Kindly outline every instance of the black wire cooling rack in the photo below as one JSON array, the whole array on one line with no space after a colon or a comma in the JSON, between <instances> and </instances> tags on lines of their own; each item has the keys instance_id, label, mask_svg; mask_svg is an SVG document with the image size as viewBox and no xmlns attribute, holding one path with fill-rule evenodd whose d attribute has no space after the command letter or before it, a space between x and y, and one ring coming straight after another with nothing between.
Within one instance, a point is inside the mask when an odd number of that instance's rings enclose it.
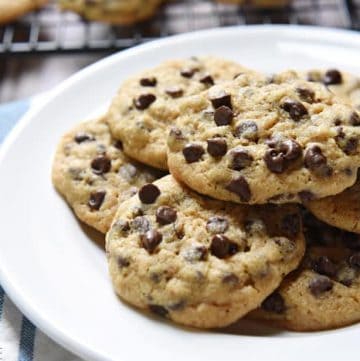
<instances>
[{"instance_id":1,"label":"black wire cooling rack","mask_svg":"<svg viewBox=\"0 0 360 361\"><path fill-rule=\"evenodd\" d=\"M28 15L16 22L0 28L0 54L58 53L73 52L109 51L123 49L157 38L184 32L216 27L246 24L269 24L273 23L292 24L306 24L346 28L356 30L360 30L360 0L289 0L289 5L284 7L265 9L248 5L225 5L209 0L184 0L167 2L152 19L133 26L111 26L97 22L89 22L82 19L74 13L59 11L54 1L42 9Z\"/></svg>"}]
</instances>

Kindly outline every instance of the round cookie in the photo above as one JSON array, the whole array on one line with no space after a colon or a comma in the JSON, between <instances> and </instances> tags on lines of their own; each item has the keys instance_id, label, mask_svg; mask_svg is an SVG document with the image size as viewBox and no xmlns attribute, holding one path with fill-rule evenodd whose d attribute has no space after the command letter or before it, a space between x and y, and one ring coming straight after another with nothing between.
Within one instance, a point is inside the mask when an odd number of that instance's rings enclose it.
<instances>
[{"instance_id":1,"label":"round cookie","mask_svg":"<svg viewBox=\"0 0 360 361\"><path fill-rule=\"evenodd\" d=\"M41 7L46 4L49 0L0 0L0 10L1 8L0 17L0 24L8 23L22 16L31 11Z\"/></svg>"},{"instance_id":2,"label":"round cookie","mask_svg":"<svg viewBox=\"0 0 360 361\"><path fill-rule=\"evenodd\" d=\"M139 308L148 310L184 325L205 328L221 327L232 323L260 304L280 283L286 274L297 267L303 255L304 243L301 227L301 218L297 207L293 205L280 206L272 205L257 207L220 202L197 194L179 183L170 175L151 184L143 186L135 196L120 205L111 228L107 235L106 246L110 273L116 292L122 299Z\"/></svg>"},{"instance_id":3,"label":"round cookie","mask_svg":"<svg viewBox=\"0 0 360 361\"><path fill-rule=\"evenodd\" d=\"M236 75L242 72L249 72L251 71L233 62L213 57L204 57L169 61L161 64L157 67L137 75L124 82L114 99L109 110L108 119L111 131L115 138L122 140L126 154L146 164L162 169L167 169L166 146L166 139L170 126L174 124L180 114L178 104L185 97L199 93L216 83L231 79Z\"/></svg>"},{"instance_id":4,"label":"round cookie","mask_svg":"<svg viewBox=\"0 0 360 361\"><path fill-rule=\"evenodd\" d=\"M348 105L343 103L322 84L296 79L277 84L259 80L250 74L241 74L231 82L216 86L198 95L184 99L179 108L181 115L177 120L178 127L171 130L168 139L168 165L172 174L191 188L199 192L219 199L250 204L298 202L304 200L315 199L339 193L355 183L357 170L360 164L359 142L360 132L360 114Z\"/></svg>"},{"instance_id":5,"label":"round cookie","mask_svg":"<svg viewBox=\"0 0 360 361\"><path fill-rule=\"evenodd\" d=\"M312 215L307 215L304 221L305 233L307 244L307 249L305 257L300 268L285 278L278 290L271 295L262 303L262 307L249 315L250 318L267 321L274 325L297 331L310 331L330 329L349 325L360 321L360 235L343 231L329 226L317 220Z\"/></svg>"},{"instance_id":6,"label":"round cookie","mask_svg":"<svg viewBox=\"0 0 360 361\"><path fill-rule=\"evenodd\" d=\"M73 11L79 14L83 17L89 20L101 21L107 23L113 24L128 25L145 20L153 16L163 0L103 0L59 0L60 7L65 10Z\"/></svg>"},{"instance_id":7,"label":"round cookie","mask_svg":"<svg viewBox=\"0 0 360 361\"><path fill-rule=\"evenodd\" d=\"M124 155L121 149L121 143L112 139L105 118L105 117L81 123L65 134L58 145L53 164L52 175L53 183L58 191L63 195L76 214L79 219L103 233L107 232L117 209L118 203L132 196L141 186L162 176L162 172L140 164Z\"/></svg>"},{"instance_id":8,"label":"round cookie","mask_svg":"<svg viewBox=\"0 0 360 361\"><path fill-rule=\"evenodd\" d=\"M306 202L304 204L316 217L329 224L334 226L351 232L360 233L360 179L358 175L358 181L352 186L341 193L334 196L331 196L317 200Z\"/></svg>"}]
</instances>

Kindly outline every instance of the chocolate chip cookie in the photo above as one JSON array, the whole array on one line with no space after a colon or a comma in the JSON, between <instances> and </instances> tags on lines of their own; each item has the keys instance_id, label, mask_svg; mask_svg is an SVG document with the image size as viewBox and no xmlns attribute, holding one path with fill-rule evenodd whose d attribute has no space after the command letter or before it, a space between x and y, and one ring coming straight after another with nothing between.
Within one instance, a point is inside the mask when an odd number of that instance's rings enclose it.
<instances>
[{"instance_id":1,"label":"chocolate chip cookie","mask_svg":"<svg viewBox=\"0 0 360 361\"><path fill-rule=\"evenodd\" d=\"M137 194L120 205L111 228L107 235L106 245L110 272L115 290L122 299L139 308L147 310L181 324L203 328L220 327L231 323L259 305L280 283L285 275L298 266L303 255L304 245L300 215L296 206L288 205L247 206L221 202L199 195L179 183L170 175L150 184L144 185Z\"/></svg>"},{"instance_id":2,"label":"chocolate chip cookie","mask_svg":"<svg viewBox=\"0 0 360 361\"><path fill-rule=\"evenodd\" d=\"M170 131L168 139L168 163L171 173L194 190L218 199L253 204L270 202L275 203L297 202L316 199L339 193L356 182L357 169L360 165L359 141L360 135L360 114L349 105L344 103L322 84L298 79L277 83L260 80L245 72L231 82L215 86L200 94L184 99L179 107L181 116L177 120L177 127Z\"/></svg>"},{"instance_id":3,"label":"chocolate chip cookie","mask_svg":"<svg viewBox=\"0 0 360 361\"><path fill-rule=\"evenodd\" d=\"M46 4L49 1L47 0L0 0L0 24L8 23L20 17L33 10L37 9Z\"/></svg>"},{"instance_id":4,"label":"chocolate chip cookie","mask_svg":"<svg viewBox=\"0 0 360 361\"><path fill-rule=\"evenodd\" d=\"M108 230L119 203L135 194L139 187L160 177L163 173L132 160L123 154L121 142L112 139L105 118L105 117L79 124L63 136L57 149L53 164L52 175L53 182L58 191L63 195L76 214L79 219L91 226L104 233Z\"/></svg>"},{"instance_id":5,"label":"chocolate chip cookie","mask_svg":"<svg viewBox=\"0 0 360 361\"><path fill-rule=\"evenodd\" d=\"M180 114L178 103L184 98L190 95L197 94L222 81L231 79L241 72L249 72L251 71L233 62L213 57L166 61L157 67L132 77L123 84L113 101L108 114L108 119L111 130L115 138L123 140L124 152L130 156L146 164L162 169L167 169L166 144L166 139L170 126L174 125Z\"/></svg>"},{"instance_id":6,"label":"chocolate chip cookie","mask_svg":"<svg viewBox=\"0 0 360 361\"><path fill-rule=\"evenodd\" d=\"M308 214L304 222L307 245L306 255L299 269L287 276L278 290L268 297L262 304L261 308L251 313L248 317L271 322L275 325L292 330L304 331L321 330L344 326L360 321L360 235L331 227L317 220Z\"/></svg>"},{"instance_id":7,"label":"chocolate chip cookie","mask_svg":"<svg viewBox=\"0 0 360 361\"><path fill-rule=\"evenodd\" d=\"M83 17L89 20L94 20L114 24L129 25L152 17L163 1L164 0L82 0L59 0L60 7L65 10L70 10L79 14Z\"/></svg>"}]
</instances>

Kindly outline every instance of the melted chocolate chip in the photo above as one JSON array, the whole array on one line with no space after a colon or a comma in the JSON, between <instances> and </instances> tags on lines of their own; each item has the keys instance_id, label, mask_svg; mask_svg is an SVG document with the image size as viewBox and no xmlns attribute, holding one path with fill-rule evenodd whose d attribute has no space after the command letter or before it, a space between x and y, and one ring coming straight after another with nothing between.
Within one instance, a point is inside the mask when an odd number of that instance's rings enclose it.
<instances>
[{"instance_id":1,"label":"melted chocolate chip","mask_svg":"<svg viewBox=\"0 0 360 361\"><path fill-rule=\"evenodd\" d=\"M143 247L149 252L147 253L152 254L158 245L161 243L162 239L162 234L156 230L150 230L140 236Z\"/></svg>"},{"instance_id":2,"label":"melted chocolate chip","mask_svg":"<svg viewBox=\"0 0 360 361\"><path fill-rule=\"evenodd\" d=\"M284 313L286 309L285 302L283 298L280 293L276 292L274 292L263 301L261 305L261 308L268 312L270 312L280 314Z\"/></svg>"},{"instance_id":3,"label":"melted chocolate chip","mask_svg":"<svg viewBox=\"0 0 360 361\"><path fill-rule=\"evenodd\" d=\"M117 261L119 269L120 268L125 268L129 266L130 264L130 263L129 259L122 256L118 256Z\"/></svg>"},{"instance_id":4,"label":"melted chocolate chip","mask_svg":"<svg viewBox=\"0 0 360 361\"><path fill-rule=\"evenodd\" d=\"M233 178L230 182L226 187L227 190L234 193L238 195L241 201L246 202L248 202L251 198L251 191L248 183L244 177L242 176L238 176L240 177Z\"/></svg>"},{"instance_id":5,"label":"melted chocolate chip","mask_svg":"<svg viewBox=\"0 0 360 361\"><path fill-rule=\"evenodd\" d=\"M91 193L88 201L88 205L91 210L99 210L104 200L106 193L105 191L96 191L98 192Z\"/></svg>"},{"instance_id":6,"label":"melted chocolate chip","mask_svg":"<svg viewBox=\"0 0 360 361\"><path fill-rule=\"evenodd\" d=\"M214 114L214 118L216 125L221 126L232 124L231 123L234 116L234 115L232 111L229 107L222 105L215 110Z\"/></svg>"},{"instance_id":7,"label":"melted chocolate chip","mask_svg":"<svg viewBox=\"0 0 360 361\"><path fill-rule=\"evenodd\" d=\"M154 77L147 77L149 78L144 78L140 79L140 84L141 86L150 87L155 87L157 84L157 79Z\"/></svg>"},{"instance_id":8,"label":"melted chocolate chip","mask_svg":"<svg viewBox=\"0 0 360 361\"><path fill-rule=\"evenodd\" d=\"M114 223L113 227L116 231L121 233L125 233L130 230L130 226L129 222L121 219L119 219Z\"/></svg>"},{"instance_id":9,"label":"melted chocolate chip","mask_svg":"<svg viewBox=\"0 0 360 361\"><path fill-rule=\"evenodd\" d=\"M229 273L223 277L222 282L225 284L229 284L234 285L239 283L239 278L233 273Z\"/></svg>"},{"instance_id":10,"label":"melted chocolate chip","mask_svg":"<svg viewBox=\"0 0 360 361\"><path fill-rule=\"evenodd\" d=\"M116 140L114 144L113 144L115 148L117 148L119 150L123 150L123 145L122 141L118 140Z\"/></svg>"},{"instance_id":11,"label":"melted chocolate chip","mask_svg":"<svg viewBox=\"0 0 360 361\"><path fill-rule=\"evenodd\" d=\"M151 304L152 305L148 305L149 309L152 313L161 317L167 317L168 315L168 310L164 307L159 305Z\"/></svg>"},{"instance_id":12,"label":"melted chocolate chip","mask_svg":"<svg viewBox=\"0 0 360 361\"><path fill-rule=\"evenodd\" d=\"M91 135L90 134L81 132L82 133L77 133L74 138L75 141L80 144L81 143L88 141L94 141L95 138Z\"/></svg>"},{"instance_id":13,"label":"melted chocolate chip","mask_svg":"<svg viewBox=\"0 0 360 361\"><path fill-rule=\"evenodd\" d=\"M298 195L301 201L304 202L312 201L312 200L316 199L316 196L310 191L302 191L298 193Z\"/></svg>"},{"instance_id":14,"label":"melted chocolate chip","mask_svg":"<svg viewBox=\"0 0 360 361\"><path fill-rule=\"evenodd\" d=\"M337 136L335 136L335 140L338 146L345 154L349 155L353 155L357 153L358 146L359 142L358 138L354 137L347 137L345 133L344 132L342 127L339 127Z\"/></svg>"},{"instance_id":15,"label":"melted chocolate chip","mask_svg":"<svg viewBox=\"0 0 360 361\"><path fill-rule=\"evenodd\" d=\"M145 204L151 204L155 202L158 197L161 193L159 189L156 185L149 183L140 188L139 193L138 193L140 201Z\"/></svg>"},{"instance_id":16,"label":"melted chocolate chip","mask_svg":"<svg viewBox=\"0 0 360 361\"><path fill-rule=\"evenodd\" d=\"M290 117L295 121L298 121L303 117L308 114L308 112L305 106L300 102L296 100L290 99L286 99L281 105L281 106L285 111L289 113Z\"/></svg>"},{"instance_id":17,"label":"melted chocolate chip","mask_svg":"<svg viewBox=\"0 0 360 361\"><path fill-rule=\"evenodd\" d=\"M156 100L156 96L152 94L141 94L135 101L134 99L134 104L136 108L140 110L144 110L146 109Z\"/></svg>"},{"instance_id":18,"label":"melted chocolate chip","mask_svg":"<svg viewBox=\"0 0 360 361\"><path fill-rule=\"evenodd\" d=\"M360 269L360 252L359 252L350 256L348 262L351 267L355 269Z\"/></svg>"},{"instance_id":19,"label":"melted chocolate chip","mask_svg":"<svg viewBox=\"0 0 360 361\"><path fill-rule=\"evenodd\" d=\"M243 169L251 165L253 158L248 152L248 151L242 148L236 148L231 151L231 161L230 168L238 171Z\"/></svg>"},{"instance_id":20,"label":"melted chocolate chip","mask_svg":"<svg viewBox=\"0 0 360 361\"><path fill-rule=\"evenodd\" d=\"M358 113L354 111L355 112L352 112L350 116L349 123L354 126L359 126L360 124L360 117Z\"/></svg>"},{"instance_id":21,"label":"melted chocolate chip","mask_svg":"<svg viewBox=\"0 0 360 361\"><path fill-rule=\"evenodd\" d=\"M329 69L324 75L323 79L323 83L326 85L332 85L341 84L342 82L342 76L340 72L338 70L334 69Z\"/></svg>"},{"instance_id":22,"label":"melted chocolate chip","mask_svg":"<svg viewBox=\"0 0 360 361\"><path fill-rule=\"evenodd\" d=\"M210 100L214 108L216 109L222 106L225 106L231 109L232 109L231 99L231 95L228 94L224 91L219 91L219 92L211 97Z\"/></svg>"},{"instance_id":23,"label":"melted chocolate chip","mask_svg":"<svg viewBox=\"0 0 360 361\"><path fill-rule=\"evenodd\" d=\"M312 267L314 271L320 274L325 275L330 277L334 277L336 274L336 268L335 264L327 257L325 256L321 256L314 260L313 263Z\"/></svg>"},{"instance_id":24,"label":"melted chocolate chip","mask_svg":"<svg viewBox=\"0 0 360 361\"><path fill-rule=\"evenodd\" d=\"M221 259L225 258L236 253L238 248L237 245L232 242L225 236L220 234L216 234L212 239L210 247L211 254Z\"/></svg>"},{"instance_id":25,"label":"melted chocolate chip","mask_svg":"<svg viewBox=\"0 0 360 361\"><path fill-rule=\"evenodd\" d=\"M236 127L234 131L234 136L238 138L243 138L255 141L258 139L258 128L257 124L253 121L245 121L236 126Z\"/></svg>"},{"instance_id":26,"label":"melted chocolate chip","mask_svg":"<svg viewBox=\"0 0 360 361\"><path fill-rule=\"evenodd\" d=\"M177 217L177 213L175 209L167 206L162 206L158 208L156 212L156 219L159 224L164 225L166 225L175 222L175 221Z\"/></svg>"},{"instance_id":27,"label":"melted chocolate chip","mask_svg":"<svg viewBox=\"0 0 360 361\"><path fill-rule=\"evenodd\" d=\"M283 233L288 237L292 238L296 236L299 232L301 227L301 220L298 214L289 214L283 217L281 222L280 227Z\"/></svg>"},{"instance_id":28,"label":"melted chocolate chip","mask_svg":"<svg viewBox=\"0 0 360 361\"><path fill-rule=\"evenodd\" d=\"M211 156L216 157L221 157L225 155L227 151L227 144L225 139L221 138L213 138L207 140L207 151Z\"/></svg>"},{"instance_id":29,"label":"melted chocolate chip","mask_svg":"<svg viewBox=\"0 0 360 361\"><path fill-rule=\"evenodd\" d=\"M208 75L204 75L201 79L200 77L200 82L208 86L211 86L215 84L214 81L214 80L211 76L207 74Z\"/></svg>"},{"instance_id":30,"label":"melted chocolate chip","mask_svg":"<svg viewBox=\"0 0 360 361\"><path fill-rule=\"evenodd\" d=\"M180 72L181 76L182 76L186 78L192 78L194 74L198 71L200 70L196 68L185 68L187 69L182 69Z\"/></svg>"},{"instance_id":31,"label":"melted chocolate chip","mask_svg":"<svg viewBox=\"0 0 360 361\"><path fill-rule=\"evenodd\" d=\"M108 157L104 155L100 155L93 159L91 163L92 172L98 175L100 175L109 172L111 169L111 161Z\"/></svg>"},{"instance_id":32,"label":"melted chocolate chip","mask_svg":"<svg viewBox=\"0 0 360 361\"><path fill-rule=\"evenodd\" d=\"M315 95L314 91L311 90L307 88L301 87L300 87L296 89L296 90L302 100L308 103L314 103L315 101Z\"/></svg>"},{"instance_id":33,"label":"melted chocolate chip","mask_svg":"<svg viewBox=\"0 0 360 361\"><path fill-rule=\"evenodd\" d=\"M333 283L328 277L324 276L318 276L309 281L309 287L310 291L314 296L318 296L326 292L331 291L333 287Z\"/></svg>"},{"instance_id":34,"label":"melted chocolate chip","mask_svg":"<svg viewBox=\"0 0 360 361\"><path fill-rule=\"evenodd\" d=\"M314 145L307 149L305 153L304 164L305 162L305 167L316 174L316 175L325 177L326 176L331 176L332 172L333 172L332 168L327 165L327 159L322 153L322 149L318 146Z\"/></svg>"},{"instance_id":35,"label":"melted chocolate chip","mask_svg":"<svg viewBox=\"0 0 360 361\"><path fill-rule=\"evenodd\" d=\"M176 86L172 86L165 89L166 94L167 94L173 98L178 98L182 96L183 96L184 92L180 87Z\"/></svg>"},{"instance_id":36,"label":"melted chocolate chip","mask_svg":"<svg viewBox=\"0 0 360 361\"><path fill-rule=\"evenodd\" d=\"M144 216L138 216L134 218L131 225L133 229L134 230L140 233L145 233L150 230L151 226L150 221Z\"/></svg>"},{"instance_id":37,"label":"melted chocolate chip","mask_svg":"<svg viewBox=\"0 0 360 361\"><path fill-rule=\"evenodd\" d=\"M213 216L209 218L206 225L206 228L208 232L214 234L218 234L225 233L227 230L229 226L228 220L226 218L219 216Z\"/></svg>"},{"instance_id":38,"label":"melted chocolate chip","mask_svg":"<svg viewBox=\"0 0 360 361\"><path fill-rule=\"evenodd\" d=\"M197 144L193 144L192 143L185 145L185 147L183 149L183 154L187 163L191 163L199 161L203 154L204 154L204 150L202 146Z\"/></svg>"}]
</instances>

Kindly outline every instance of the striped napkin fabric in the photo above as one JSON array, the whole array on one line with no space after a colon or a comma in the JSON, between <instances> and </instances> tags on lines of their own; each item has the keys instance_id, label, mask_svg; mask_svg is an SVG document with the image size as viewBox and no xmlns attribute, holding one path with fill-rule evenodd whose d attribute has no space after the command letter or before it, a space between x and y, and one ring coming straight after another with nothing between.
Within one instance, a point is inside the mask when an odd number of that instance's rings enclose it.
<instances>
[{"instance_id":1,"label":"striped napkin fabric","mask_svg":"<svg viewBox=\"0 0 360 361\"><path fill-rule=\"evenodd\" d=\"M20 312L6 295L0 284L0 361L81 361L81 360L56 344L39 330L24 316ZM0 145L6 136L25 112L36 103L42 100L38 97L31 100L22 101L4 104L0 104Z\"/></svg>"}]
</instances>

